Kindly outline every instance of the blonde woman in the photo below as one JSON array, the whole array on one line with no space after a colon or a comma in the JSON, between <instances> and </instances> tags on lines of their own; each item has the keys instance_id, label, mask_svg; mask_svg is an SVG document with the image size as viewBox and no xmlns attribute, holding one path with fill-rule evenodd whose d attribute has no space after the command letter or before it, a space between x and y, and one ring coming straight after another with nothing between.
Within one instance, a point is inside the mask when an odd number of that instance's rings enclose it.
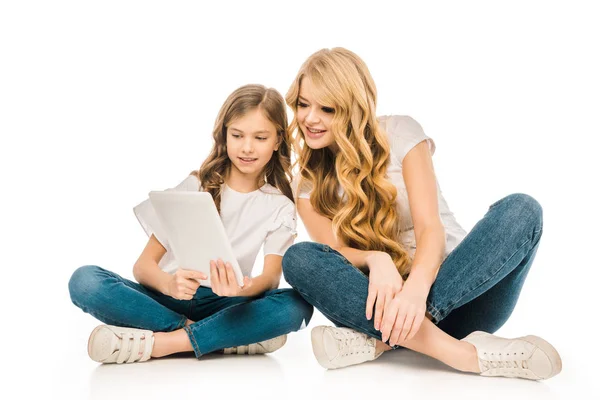
<instances>
[{"instance_id":1,"label":"blonde woman","mask_svg":"<svg viewBox=\"0 0 600 400\"><path fill-rule=\"evenodd\" d=\"M133 268L136 283L98 266L89 265L78 268L69 281L70 296L75 305L104 323L92 331L88 343L88 354L92 360L103 363L128 363L141 362L175 353L193 351L198 358L205 354L217 351L227 354L254 354L274 352L286 343L286 334L301 329L311 319L313 308L291 289L279 289L282 256L295 239L296 215L289 181L291 145L287 135L287 119L284 99L278 92L260 85L246 85L235 90L226 100L217 116L212 134L214 143L211 153L198 171L194 171L172 190L189 191L206 191L212 195L245 278L243 287L238 285L231 266L217 259L211 262L211 287L200 286L199 280L208 279L203 273L180 268L173 256L168 240L148 199L134 208L135 215L150 238ZM256 257L262 246L264 255L264 266L261 275L250 278Z\"/></svg>"},{"instance_id":2,"label":"blonde woman","mask_svg":"<svg viewBox=\"0 0 600 400\"><path fill-rule=\"evenodd\" d=\"M535 335L506 340L491 334L501 327L511 314L536 253L542 232L542 208L534 198L524 194L510 194L493 204L468 235L454 218L437 183L432 162L435 145L414 119L406 116L376 117L376 88L365 63L355 54L343 48L319 50L303 64L285 99L295 114L289 129L296 135L294 145L298 154L299 172L293 184L298 212L313 242L296 243L283 255L284 278L306 299L337 326L312 329L313 352L321 366L332 369L373 360L386 351L403 347L431 356L458 370L489 376L506 376L538 380L550 378L561 371L561 359L553 346Z\"/></svg>"}]
</instances>

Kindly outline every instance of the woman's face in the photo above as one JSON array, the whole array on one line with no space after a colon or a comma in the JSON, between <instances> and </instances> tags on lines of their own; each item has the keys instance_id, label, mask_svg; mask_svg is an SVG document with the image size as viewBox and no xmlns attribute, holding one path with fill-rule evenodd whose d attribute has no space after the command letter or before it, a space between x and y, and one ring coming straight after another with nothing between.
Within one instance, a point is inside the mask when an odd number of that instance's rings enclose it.
<instances>
[{"instance_id":1,"label":"woman's face","mask_svg":"<svg viewBox=\"0 0 600 400\"><path fill-rule=\"evenodd\" d=\"M335 142L335 138L331 130L331 125L335 111L333 108L323 106L317 103L314 99L313 93L314 93L312 82L309 78L305 77L301 81L297 108L296 117L306 143L312 149L319 149L329 147L334 153L338 150Z\"/></svg>"}]
</instances>

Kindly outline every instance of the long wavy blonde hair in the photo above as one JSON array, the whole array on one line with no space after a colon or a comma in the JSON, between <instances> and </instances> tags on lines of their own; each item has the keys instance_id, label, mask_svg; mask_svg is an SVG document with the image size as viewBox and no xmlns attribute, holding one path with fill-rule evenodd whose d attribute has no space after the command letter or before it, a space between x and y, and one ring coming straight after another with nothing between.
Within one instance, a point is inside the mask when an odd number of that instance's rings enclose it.
<instances>
[{"instance_id":1,"label":"long wavy blonde hair","mask_svg":"<svg viewBox=\"0 0 600 400\"><path fill-rule=\"evenodd\" d=\"M286 96L286 101L295 113L289 129L295 151L298 155L299 175L299 189L307 182L312 188L310 202L318 213L332 220L334 234L348 246L362 250L376 250L388 253L402 276L406 278L410 272L411 258L400 243L399 234L400 221L396 207L397 189L386 177L387 169L390 162L390 146L387 135L380 127L375 115L377 94L375 85L366 65L356 54L343 48L321 49L309 57L301 67ZM307 146L297 120L297 109L301 82L308 77L317 92L311 94L320 105L335 109L330 129L340 150L335 154L328 148L314 150ZM346 197L341 199L337 191L339 182Z\"/></svg>"},{"instance_id":2,"label":"long wavy blonde hair","mask_svg":"<svg viewBox=\"0 0 600 400\"><path fill-rule=\"evenodd\" d=\"M220 109L213 128L213 137L214 143L211 152L198 171L194 171L190 173L198 178L203 189L211 194L220 214L221 192L222 185L231 167L231 162L227 153L227 128L232 121L251 111L258 109L262 110L266 118L275 125L277 134L281 141L277 151L273 155L265 167L258 184L260 188L265 182L279 189L285 196L294 201L290 182L292 177L291 168L291 147L288 130L288 124L285 103L281 94L274 89L268 88L262 85L252 84L240 87L230 94Z\"/></svg>"}]
</instances>

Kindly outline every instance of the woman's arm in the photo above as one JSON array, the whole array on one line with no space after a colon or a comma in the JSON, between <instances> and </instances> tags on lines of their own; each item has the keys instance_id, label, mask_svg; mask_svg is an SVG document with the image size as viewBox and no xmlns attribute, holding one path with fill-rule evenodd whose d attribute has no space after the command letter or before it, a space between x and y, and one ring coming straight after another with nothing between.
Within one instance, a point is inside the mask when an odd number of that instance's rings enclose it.
<instances>
[{"instance_id":1,"label":"woman's arm","mask_svg":"<svg viewBox=\"0 0 600 400\"><path fill-rule=\"evenodd\" d=\"M332 221L328 218L317 213L311 204L309 199L301 198L297 200L297 207L298 213L302 220L312 241L327 245L339 252L356 267L360 268L364 268L368 266L368 262L373 256L387 254L379 251L365 251L349 247L342 241L334 237Z\"/></svg>"},{"instance_id":2,"label":"woman's arm","mask_svg":"<svg viewBox=\"0 0 600 400\"><path fill-rule=\"evenodd\" d=\"M444 228L439 213L436 179L431 155L427 141L423 141L410 150L402 162L403 170L403 175L407 190L412 220L414 225L416 244L416 249L410 274L407 283L415 284L421 286L428 291L435 280L445 252L446 237Z\"/></svg>"}]
</instances>

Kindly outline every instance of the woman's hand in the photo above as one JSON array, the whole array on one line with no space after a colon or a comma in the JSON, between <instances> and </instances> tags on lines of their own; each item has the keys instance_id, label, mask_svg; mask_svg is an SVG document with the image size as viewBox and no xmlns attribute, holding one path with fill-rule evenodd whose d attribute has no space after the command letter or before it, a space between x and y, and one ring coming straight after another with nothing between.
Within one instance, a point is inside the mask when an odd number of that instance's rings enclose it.
<instances>
[{"instance_id":1,"label":"woman's hand","mask_svg":"<svg viewBox=\"0 0 600 400\"><path fill-rule=\"evenodd\" d=\"M380 252L374 252L366 258L366 262L369 269L369 279L368 296L366 306L366 318L370 321L373 316L373 309L375 306L374 321L374 325L375 329L380 330L383 317L383 313L387 303L391 302L395 295L402 290L404 282L391 258L388 253Z\"/></svg>"},{"instance_id":2,"label":"woman's hand","mask_svg":"<svg viewBox=\"0 0 600 400\"><path fill-rule=\"evenodd\" d=\"M178 300L191 300L196 292L201 283L197 280L204 280L208 277L203 273L197 271L181 269L178 269L171 277L168 283L166 295L170 296Z\"/></svg>"},{"instance_id":3,"label":"woman's hand","mask_svg":"<svg viewBox=\"0 0 600 400\"><path fill-rule=\"evenodd\" d=\"M426 308L426 301L428 294L428 289L409 278L404 285L400 293L397 293L391 301L386 304L383 319L383 326L381 330L382 341L385 342L389 339L389 345L393 346L401 342L412 339L419 330L425 316Z\"/></svg>"},{"instance_id":4,"label":"woman's hand","mask_svg":"<svg viewBox=\"0 0 600 400\"><path fill-rule=\"evenodd\" d=\"M214 293L220 296L231 297L242 296L245 289L249 288L252 284L252 279L248 277L244 277L244 286L240 287L237 282L232 266L229 262L224 264L220 258L217 261L211 260L210 264L211 272L211 286Z\"/></svg>"}]
</instances>

